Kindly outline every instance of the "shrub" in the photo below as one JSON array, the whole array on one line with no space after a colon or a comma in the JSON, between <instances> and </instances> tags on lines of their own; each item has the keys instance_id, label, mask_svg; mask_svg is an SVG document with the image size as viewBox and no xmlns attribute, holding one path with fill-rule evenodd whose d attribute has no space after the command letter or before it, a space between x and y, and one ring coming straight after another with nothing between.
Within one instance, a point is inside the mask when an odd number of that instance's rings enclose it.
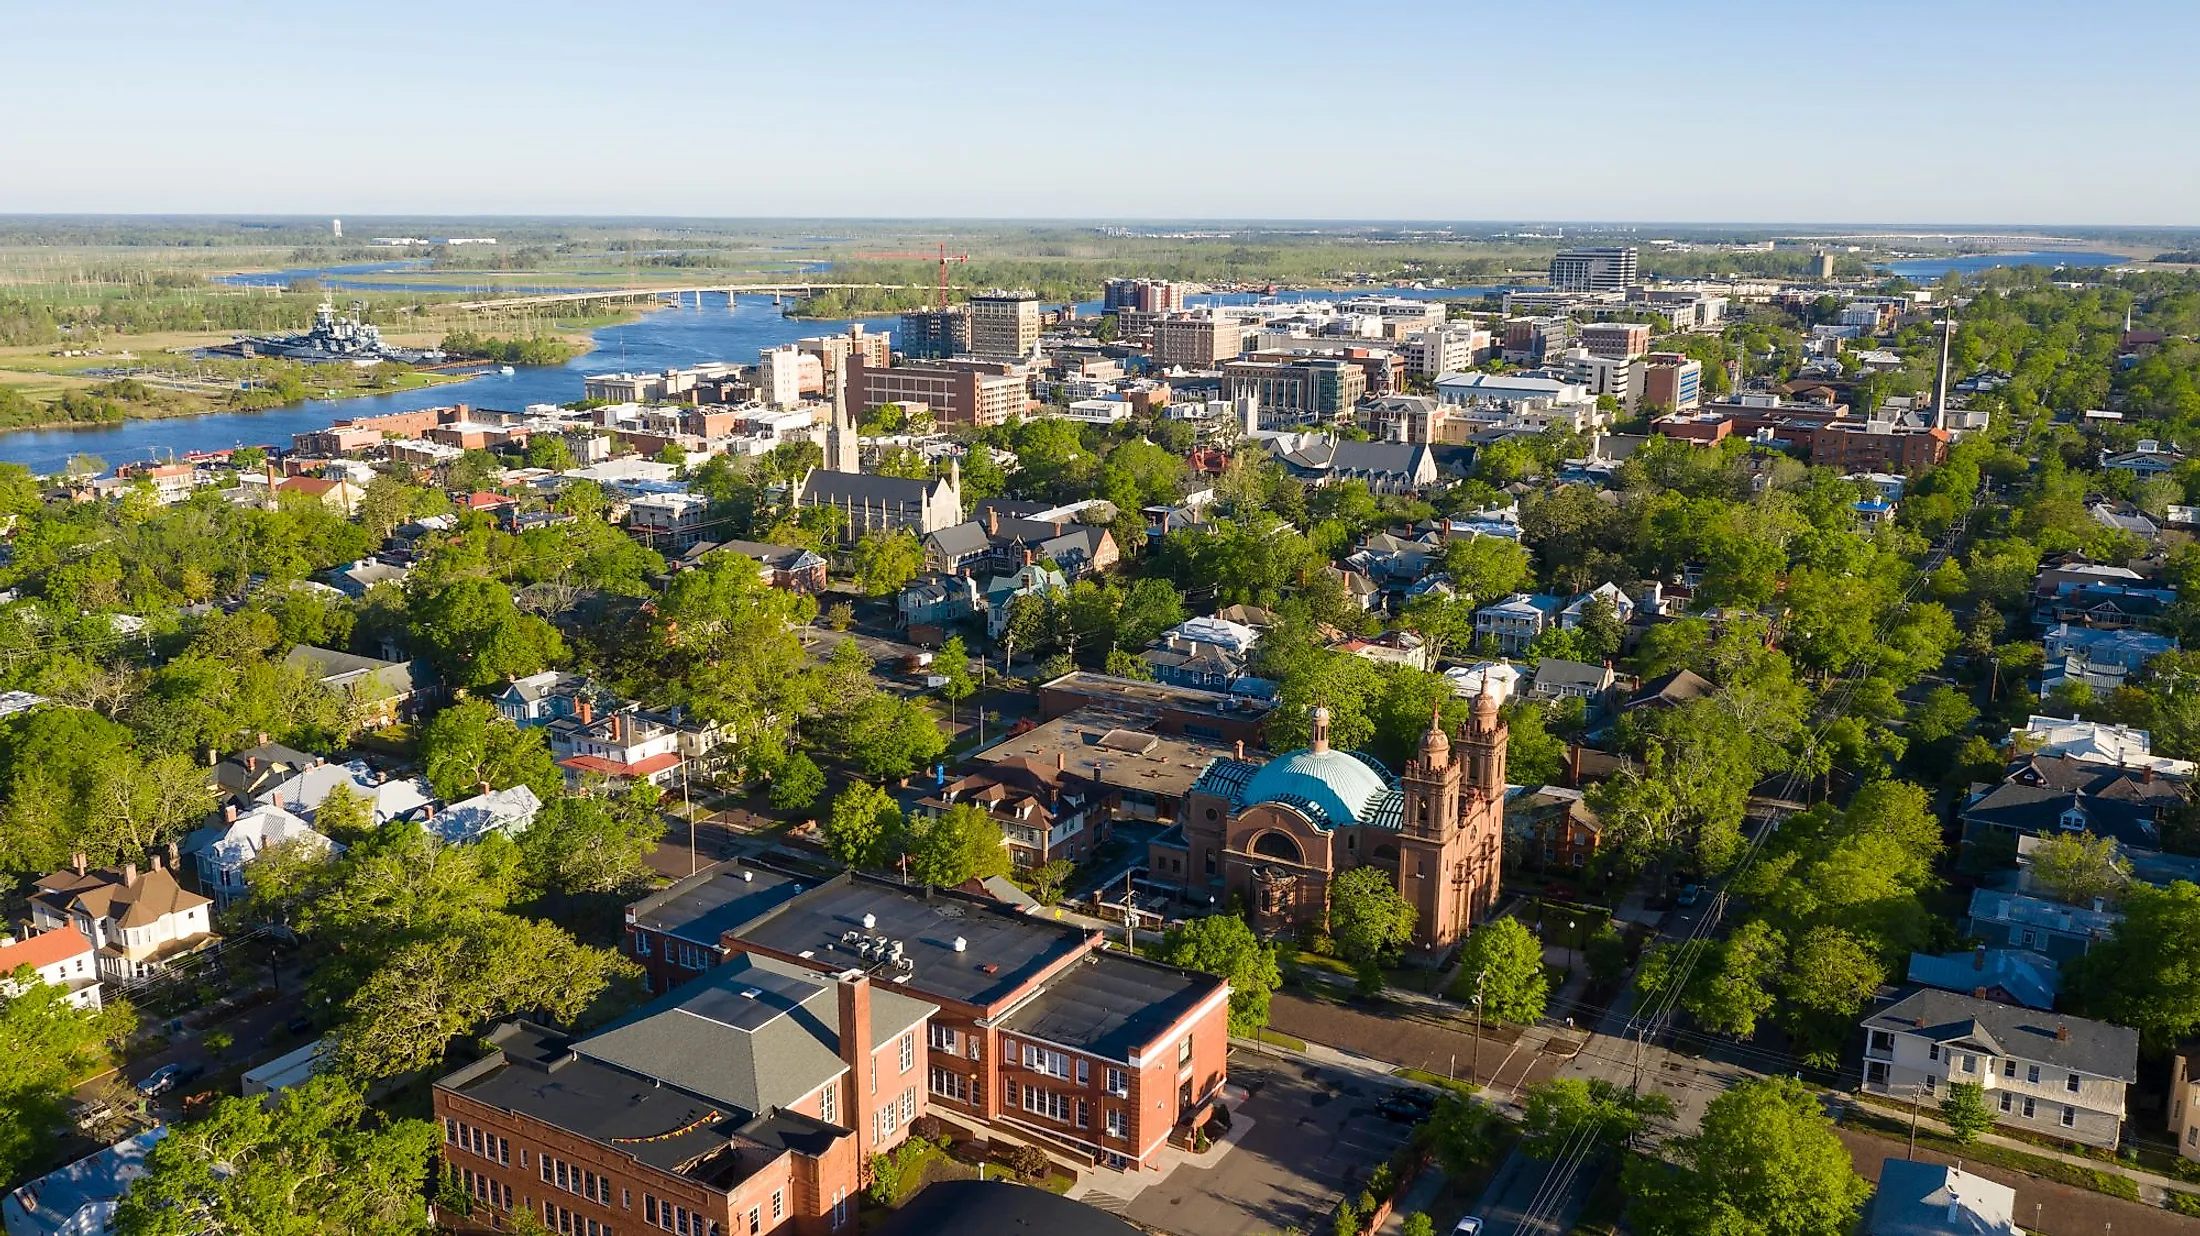
<instances>
[{"instance_id":1,"label":"shrub","mask_svg":"<svg viewBox=\"0 0 2200 1236\"><path fill-rule=\"evenodd\" d=\"M1036 1180L1044 1177L1049 1172L1049 1161L1044 1151L1035 1146L1019 1145L1010 1149L1004 1156L1004 1163L1019 1177L1029 1180Z\"/></svg>"}]
</instances>

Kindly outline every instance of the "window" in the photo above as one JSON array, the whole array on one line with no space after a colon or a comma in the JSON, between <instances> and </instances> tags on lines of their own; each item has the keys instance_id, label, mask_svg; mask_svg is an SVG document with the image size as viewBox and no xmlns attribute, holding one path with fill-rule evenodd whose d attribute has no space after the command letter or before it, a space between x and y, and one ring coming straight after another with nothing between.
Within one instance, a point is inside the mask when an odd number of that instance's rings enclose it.
<instances>
[{"instance_id":1,"label":"window","mask_svg":"<svg viewBox=\"0 0 2200 1236\"><path fill-rule=\"evenodd\" d=\"M1110 1110L1105 1113L1106 1132L1108 1136L1119 1139L1126 1139L1129 1135L1127 1114L1119 1110Z\"/></svg>"},{"instance_id":2,"label":"window","mask_svg":"<svg viewBox=\"0 0 2200 1236\"><path fill-rule=\"evenodd\" d=\"M886 1140L897 1128L897 1108L892 1102L879 1109L877 1115L878 1138L882 1141Z\"/></svg>"},{"instance_id":3,"label":"window","mask_svg":"<svg viewBox=\"0 0 2200 1236\"><path fill-rule=\"evenodd\" d=\"M2074 1127L2076 1109L2070 1105L2064 1105L2061 1112L2060 1123L2064 1128Z\"/></svg>"},{"instance_id":4,"label":"window","mask_svg":"<svg viewBox=\"0 0 2200 1236\"><path fill-rule=\"evenodd\" d=\"M1027 1086L1022 1089L1024 1111L1046 1117L1057 1122L1066 1123L1071 1119L1069 1101L1065 1095L1035 1087Z\"/></svg>"},{"instance_id":5,"label":"window","mask_svg":"<svg viewBox=\"0 0 2200 1236\"><path fill-rule=\"evenodd\" d=\"M1929 1073L1924 1075L1923 1081L1924 1087L1927 1093L1937 1093L1937 1076Z\"/></svg>"},{"instance_id":6,"label":"window","mask_svg":"<svg viewBox=\"0 0 2200 1236\"><path fill-rule=\"evenodd\" d=\"M2016 1062L2012 1059L2002 1061L2002 1074L2005 1078L2009 1078L2013 1079L2016 1075L2016 1071L2017 1067Z\"/></svg>"},{"instance_id":7,"label":"window","mask_svg":"<svg viewBox=\"0 0 2200 1236\"><path fill-rule=\"evenodd\" d=\"M908 1032L901 1037L899 1045L899 1068L900 1072L906 1072L913 1068L915 1056L914 1039L914 1032Z\"/></svg>"},{"instance_id":8,"label":"window","mask_svg":"<svg viewBox=\"0 0 2200 1236\"><path fill-rule=\"evenodd\" d=\"M1929 1044L1928 1051L1928 1057L1930 1061L1938 1062L1941 1058L1940 1047L1938 1043Z\"/></svg>"},{"instance_id":9,"label":"window","mask_svg":"<svg viewBox=\"0 0 2200 1236\"><path fill-rule=\"evenodd\" d=\"M1962 1070L1967 1073L1976 1073L1978 1069L1978 1057L1972 1053L1965 1053L1962 1060Z\"/></svg>"},{"instance_id":10,"label":"window","mask_svg":"<svg viewBox=\"0 0 2200 1236\"><path fill-rule=\"evenodd\" d=\"M1894 1048L1894 1037L1891 1032L1879 1030L1871 1030L1869 1034L1868 1048L1872 1053L1892 1055Z\"/></svg>"},{"instance_id":11,"label":"window","mask_svg":"<svg viewBox=\"0 0 2200 1236\"><path fill-rule=\"evenodd\" d=\"M1110 1067L1105 1072L1105 1085L1107 1093L1119 1097L1129 1097L1129 1075L1126 1070Z\"/></svg>"},{"instance_id":12,"label":"window","mask_svg":"<svg viewBox=\"0 0 2200 1236\"><path fill-rule=\"evenodd\" d=\"M929 1071L929 1088L932 1094L965 1103L969 1102L969 1085L967 1077L944 1069L934 1068Z\"/></svg>"},{"instance_id":13,"label":"window","mask_svg":"<svg viewBox=\"0 0 2200 1236\"><path fill-rule=\"evenodd\" d=\"M2066 1085L2066 1090L2071 1093L2077 1093L2080 1089L2080 1075L2071 1071L2067 1076Z\"/></svg>"},{"instance_id":14,"label":"window","mask_svg":"<svg viewBox=\"0 0 2200 1236\"><path fill-rule=\"evenodd\" d=\"M981 1038L973 1033L967 1037L967 1058L972 1061L979 1061L981 1057Z\"/></svg>"},{"instance_id":15,"label":"window","mask_svg":"<svg viewBox=\"0 0 2200 1236\"><path fill-rule=\"evenodd\" d=\"M2027 1097L2022 1100L2022 1115L2027 1118L2033 1117L2035 1113L2035 1099Z\"/></svg>"},{"instance_id":16,"label":"window","mask_svg":"<svg viewBox=\"0 0 2200 1236\"><path fill-rule=\"evenodd\" d=\"M2004 1113L2011 1112L2013 1105L2013 1093L2003 1089L1999 1094L1999 1109Z\"/></svg>"},{"instance_id":17,"label":"window","mask_svg":"<svg viewBox=\"0 0 2200 1236\"><path fill-rule=\"evenodd\" d=\"M445 1121L446 1129L446 1144L456 1144L458 1139L458 1123L453 1119L447 1117Z\"/></svg>"},{"instance_id":18,"label":"window","mask_svg":"<svg viewBox=\"0 0 2200 1236\"><path fill-rule=\"evenodd\" d=\"M875 1056L870 1062L869 1074L870 1078L870 1093L875 1096L878 1090L878 1066Z\"/></svg>"},{"instance_id":19,"label":"window","mask_svg":"<svg viewBox=\"0 0 2200 1236\"><path fill-rule=\"evenodd\" d=\"M1079 1058L1076 1062L1076 1081L1079 1086L1089 1085L1089 1061Z\"/></svg>"},{"instance_id":20,"label":"window","mask_svg":"<svg viewBox=\"0 0 2200 1236\"><path fill-rule=\"evenodd\" d=\"M761 1210L757 1207L751 1207L749 1214L749 1232L754 1236L761 1231Z\"/></svg>"},{"instance_id":21,"label":"window","mask_svg":"<svg viewBox=\"0 0 2200 1236\"><path fill-rule=\"evenodd\" d=\"M1089 1128L1089 1109L1088 1100L1079 1097L1076 1101L1076 1126L1081 1129Z\"/></svg>"},{"instance_id":22,"label":"window","mask_svg":"<svg viewBox=\"0 0 2200 1236\"><path fill-rule=\"evenodd\" d=\"M952 1053L957 1050L956 1032L952 1027L936 1024L931 1024L929 1034L931 1047Z\"/></svg>"},{"instance_id":23,"label":"window","mask_svg":"<svg viewBox=\"0 0 2200 1236\"><path fill-rule=\"evenodd\" d=\"M653 1195L645 1193L644 1205L645 1222L654 1225L658 1225L658 1202Z\"/></svg>"},{"instance_id":24,"label":"window","mask_svg":"<svg viewBox=\"0 0 2200 1236\"><path fill-rule=\"evenodd\" d=\"M837 1079L820 1091L820 1118L826 1122L837 1124Z\"/></svg>"},{"instance_id":25,"label":"window","mask_svg":"<svg viewBox=\"0 0 2200 1236\"><path fill-rule=\"evenodd\" d=\"M651 936L644 932L636 932L635 937L635 952L637 956L648 957L652 955Z\"/></svg>"},{"instance_id":26,"label":"window","mask_svg":"<svg viewBox=\"0 0 2200 1236\"><path fill-rule=\"evenodd\" d=\"M2041 1077L2041 1071L2039 1065L2031 1065L2027 1067L2026 1083L2035 1085L2039 1084Z\"/></svg>"},{"instance_id":27,"label":"window","mask_svg":"<svg viewBox=\"0 0 2200 1236\"><path fill-rule=\"evenodd\" d=\"M771 1196L771 1208L772 1218L776 1221L783 1217L783 1191L775 1190Z\"/></svg>"},{"instance_id":28,"label":"window","mask_svg":"<svg viewBox=\"0 0 2200 1236\"><path fill-rule=\"evenodd\" d=\"M1180 1067L1187 1066L1191 1063L1193 1051L1193 1043L1188 1033L1186 1037L1180 1044L1178 1054L1178 1063Z\"/></svg>"},{"instance_id":29,"label":"window","mask_svg":"<svg viewBox=\"0 0 2200 1236\"><path fill-rule=\"evenodd\" d=\"M1066 1054L1027 1043L1024 1047L1024 1066L1030 1070L1063 1079L1070 1078L1070 1059Z\"/></svg>"}]
</instances>

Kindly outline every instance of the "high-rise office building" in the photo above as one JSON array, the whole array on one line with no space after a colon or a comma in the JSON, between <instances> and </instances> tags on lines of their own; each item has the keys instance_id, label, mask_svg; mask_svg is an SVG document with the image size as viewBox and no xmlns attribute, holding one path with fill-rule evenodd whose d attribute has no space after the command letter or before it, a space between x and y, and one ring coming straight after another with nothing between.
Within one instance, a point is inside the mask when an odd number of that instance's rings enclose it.
<instances>
[{"instance_id":1,"label":"high-rise office building","mask_svg":"<svg viewBox=\"0 0 2200 1236\"><path fill-rule=\"evenodd\" d=\"M1030 356L1036 347L1040 332L1039 304L1034 294L1027 290L991 292L973 297L968 301L970 332L970 355L988 359L1021 360Z\"/></svg>"},{"instance_id":2,"label":"high-rise office building","mask_svg":"<svg viewBox=\"0 0 2200 1236\"><path fill-rule=\"evenodd\" d=\"M1184 285L1163 280L1118 278L1106 280L1103 288L1102 313L1112 313L1127 309L1147 313L1164 313L1183 310L1186 304Z\"/></svg>"},{"instance_id":3,"label":"high-rise office building","mask_svg":"<svg viewBox=\"0 0 2200 1236\"><path fill-rule=\"evenodd\" d=\"M1577 292L1604 292L1623 291L1636 281L1638 251L1635 247L1605 246L1568 249L1557 253L1550 263L1550 282L1554 290Z\"/></svg>"},{"instance_id":4,"label":"high-rise office building","mask_svg":"<svg viewBox=\"0 0 2200 1236\"><path fill-rule=\"evenodd\" d=\"M907 312L900 316L900 341L902 354L911 360L942 359L969 352L970 348L970 320L967 311L960 306L943 309L929 309Z\"/></svg>"},{"instance_id":5,"label":"high-rise office building","mask_svg":"<svg viewBox=\"0 0 2200 1236\"><path fill-rule=\"evenodd\" d=\"M1192 369L1208 369L1223 361L1237 356L1242 351L1245 333L1244 325L1235 318L1203 312L1174 314L1156 320L1152 327L1154 365L1163 369L1181 366Z\"/></svg>"}]
</instances>

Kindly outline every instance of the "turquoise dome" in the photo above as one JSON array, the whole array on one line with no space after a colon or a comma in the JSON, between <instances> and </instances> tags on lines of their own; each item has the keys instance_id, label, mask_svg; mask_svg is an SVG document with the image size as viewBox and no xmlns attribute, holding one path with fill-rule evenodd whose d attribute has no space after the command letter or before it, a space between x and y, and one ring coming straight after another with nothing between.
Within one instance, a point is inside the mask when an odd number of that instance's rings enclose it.
<instances>
[{"instance_id":1,"label":"turquoise dome","mask_svg":"<svg viewBox=\"0 0 2200 1236\"><path fill-rule=\"evenodd\" d=\"M1333 827L1352 824L1361 819L1371 805L1392 789L1383 775L1358 756L1343 751L1302 749L1285 755L1261 767L1246 784L1239 801L1243 806L1282 801L1294 806L1311 805L1323 818L1313 820L1318 826Z\"/></svg>"}]
</instances>

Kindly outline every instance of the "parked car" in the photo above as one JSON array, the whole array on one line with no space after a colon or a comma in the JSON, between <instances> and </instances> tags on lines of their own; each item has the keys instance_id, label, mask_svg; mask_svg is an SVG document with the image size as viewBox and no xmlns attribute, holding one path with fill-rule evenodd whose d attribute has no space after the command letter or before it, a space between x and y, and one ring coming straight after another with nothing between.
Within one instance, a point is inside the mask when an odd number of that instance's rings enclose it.
<instances>
[{"instance_id":1,"label":"parked car","mask_svg":"<svg viewBox=\"0 0 2200 1236\"><path fill-rule=\"evenodd\" d=\"M1684 886L1676 896L1676 904L1685 907L1691 907L1697 904L1703 894L1703 887L1698 884L1689 884Z\"/></svg>"},{"instance_id":2,"label":"parked car","mask_svg":"<svg viewBox=\"0 0 2200 1236\"><path fill-rule=\"evenodd\" d=\"M310 1018L302 1014L289 1020L285 1026L286 1031L294 1035L304 1036L310 1034L313 1030L313 1024Z\"/></svg>"},{"instance_id":3,"label":"parked car","mask_svg":"<svg viewBox=\"0 0 2200 1236\"><path fill-rule=\"evenodd\" d=\"M174 1088L181 1080L182 1064L171 1063L156 1070L138 1083L136 1088L139 1094L148 1099L157 1097Z\"/></svg>"},{"instance_id":4,"label":"parked car","mask_svg":"<svg viewBox=\"0 0 2200 1236\"><path fill-rule=\"evenodd\" d=\"M1452 1236L1480 1236L1484 1229L1483 1221L1478 1217L1469 1215L1461 1218L1452 1230Z\"/></svg>"},{"instance_id":5,"label":"parked car","mask_svg":"<svg viewBox=\"0 0 2200 1236\"><path fill-rule=\"evenodd\" d=\"M1382 1097L1377 1104L1377 1111L1387 1119L1404 1123L1415 1123L1427 1119L1434 1110L1435 1103L1433 1098L1417 1091L1396 1089Z\"/></svg>"}]
</instances>

